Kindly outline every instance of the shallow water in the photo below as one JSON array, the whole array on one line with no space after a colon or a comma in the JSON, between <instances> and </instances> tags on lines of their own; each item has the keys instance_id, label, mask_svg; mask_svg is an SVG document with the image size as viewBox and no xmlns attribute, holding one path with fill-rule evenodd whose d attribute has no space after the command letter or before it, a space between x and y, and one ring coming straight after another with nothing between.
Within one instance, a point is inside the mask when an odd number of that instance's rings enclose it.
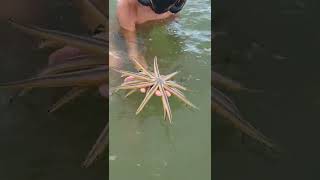
<instances>
[{"instance_id":1,"label":"shallow water","mask_svg":"<svg viewBox=\"0 0 320 180\"><path fill-rule=\"evenodd\" d=\"M116 180L131 179L136 180L165 179L172 180L183 179L187 180L202 179L210 179L211 155L211 138L210 79L211 62L210 1L195 0L188 2L183 10L179 19L168 23L140 27L139 40L141 48L150 66L153 61L153 57L157 55L160 71L164 74L177 70L182 72L176 77L178 81L190 88L193 92L186 92L186 96L201 109L197 111L189 110L175 98L169 98L173 113L173 124L169 125L163 121L162 106L158 97L154 97L145 108L142 113L136 116L135 112L143 98L143 94L135 94L125 99L123 93L115 93L110 98L110 150L109 154L110 172L110 179ZM116 32L112 32L110 41L117 44L118 51L125 52L122 40ZM110 11L111 27L116 30L115 11L116 1L112 0L109 5ZM120 80L117 74L110 72L110 86L119 85ZM125 62L124 69L133 69L127 58L122 58Z\"/></svg>"},{"instance_id":2,"label":"shallow water","mask_svg":"<svg viewBox=\"0 0 320 180\"><path fill-rule=\"evenodd\" d=\"M88 95L72 102L60 110L53 114L49 114L47 110L60 96L63 90L59 89L39 89L31 92L25 96L17 98L12 104L8 103L8 98L16 92L9 90L0 90L0 142L1 146L0 153L0 179L7 180L27 180L74 179L80 180L97 179L104 179L107 175L107 163L106 159L98 161L91 167L87 169L82 168L81 164L102 130L106 122L107 111L104 107L106 106L106 100L102 99L97 95ZM19 80L27 77L31 77L47 64L49 50L41 50L37 48L39 41L35 38L20 32L11 27L6 22L0 21L0 36L1 40L0 47L0 81L5 82L11 80ZM81 34L87 33L80 22L76 12L69 4L62 0L60 1L47 1L47 3L38 6L43 10L40 18L29 17L27 23L34 24L47 28L54 28L59 30Z\"/></svg>"}]
</instances>

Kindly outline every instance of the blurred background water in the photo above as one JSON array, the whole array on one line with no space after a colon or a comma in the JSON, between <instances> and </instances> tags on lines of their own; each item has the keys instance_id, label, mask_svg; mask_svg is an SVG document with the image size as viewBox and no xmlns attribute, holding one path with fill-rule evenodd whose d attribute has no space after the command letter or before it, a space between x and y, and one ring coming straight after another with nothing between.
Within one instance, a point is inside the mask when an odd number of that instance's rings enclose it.
<instances>
[{"instance_id":1,"label":"blurred background water","mask_svg":"<svg viewBox=\"0 0 320 180\"><path fill-rule=\"evenodd\" d=\"M241 143L237 131L214 120L219 118L213 115L213 135L214 141L213 148L213 178L221 180L242 179L248 180L309 179L319 179L320 175L318 171L319 151L319 144L316 139L319 135L319 119L320 99L319 92L320 88L319 35L320 25L317 19L319 12L319 1L309 0L260 1L246 0L242 1L230 0L214 1L214 28L215 34L213 42L213 62L215 70L241 82L250 88L261 89L265 92L256 94L241 92L229 93L235 100L244 117L286 151L277 160L261 153L252 152L248 146Z\"/></svg>"},{"instance_id":2,"label":"blurred background water","mask_svg":"<svg viewBox=\"0 0 320 180\"><path fill-rule=\"evenodd\" d=\"M52 115L47 112L48 109L64 91L64 89L40 89L32 91L25 96L15 99L12 103L8 103L9 97L15 93L15 91L9 90L0 90L0 142L1 146L0 153L0 179L7 180L26 180L75 179L80 180L97 179L105 179L107 175L107 160L103 159L99 161L91 167L87 169L82 168L81 164L105 125L107 118L106 100L101 98L96 94L85 96L74 101ZM30 77L39 72L39 70L47 64L48 56L51 51L38 49L39 39L27 35L11 27L5 20L9 17L14 17L18 20L22 20L27 23L34 24L45 28L49 28L79 34L86 35L87 31L81 22L76 10L72 7L70 2L62 0L54 1L41 1L26 0L22 1L11 1L9 2L1 1L0 6L1 13L0 30L0 82L6 82L12 80L18 80ZM8 11L8 7L16 10Z\"/></svg>"},{"instance_id":3,"label":"blurred background water","mask_svg":"<svg viewBox=\"0 0 320 180\"><path fill-rule=\"evenodd\" d=\"M109 111L110 123L110 150L109 154L110 180L121 180L125 179L140 180L162 179L173 180L181 179L188 180L200 179L204 180L211 179L211 117L210 101L211 59L211 8L209 0L195 0L187 2L178 19L165 23L151 24L140 26L138 35L140 50L144 53L149 65L152 64L154 56L158 57L160 73L167 74L177 70L181 71L176 80L191 89L193 92L186 92L186 96L201 109L197 111L189 110L174 97L169 99L173 114L173 125L168 125L163 121L162 106L159 97L154 97L145 108L142 113L136 116L135 112L143 98L143 94L135 94L124 99L124 93L116 93L111 96L109 101L110 107ZM110 44L115 44L119 53L125 53L123 39L119 34L115 14L116 0L109 0L110 32ZM121 80L118 74L110 72L110 86L120 85ZM133 69L127 58L123 55L124 69Z\"/></svg>"}]
</instances>

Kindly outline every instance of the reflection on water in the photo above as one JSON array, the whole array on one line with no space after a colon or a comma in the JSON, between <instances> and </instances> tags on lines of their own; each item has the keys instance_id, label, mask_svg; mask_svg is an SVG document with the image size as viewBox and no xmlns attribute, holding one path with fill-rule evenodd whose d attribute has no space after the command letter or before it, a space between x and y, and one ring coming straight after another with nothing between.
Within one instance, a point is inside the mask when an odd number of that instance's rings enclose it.
<instances>
[{"instance_id":1,"label":"reflection on water","mask_svg":"<svg viewBox=\"0 0 320 180\"><path fill-rule=\"evenodd\" d=\"M152 24L140 27L139 38L139 46L151 66L153 57L157 55L160 71L164 74L178 70L182 72L176 77L178 81L192 90L191 92L186 92L186 96L201 109L197 111L191 111L174 98L169 99L173 115L173 125L169 126L163 120L161 100L157 97L153 97L142 113L136 116L135 112L143 98L142 94L134 94L125 99L123 93L114 93L110 99L110 152L109 156L110 168L110 179L173 179L210 179L210 161L211 157L210 140L211 131L210 106L210 61L211 57L210 34L210 1L194 0L196 1L188 1L179 18L167 23ZM125 52L123 40L115 31L110 37L111 43L115 43L121 53ZM109 3L111 23L116 30L115 11L116 0ZM110 86L118 86L121 80L116 73L110 72ZM125 63L124 70L133 68L124 54L123 59Z\"/></svg>"}]
</instances>

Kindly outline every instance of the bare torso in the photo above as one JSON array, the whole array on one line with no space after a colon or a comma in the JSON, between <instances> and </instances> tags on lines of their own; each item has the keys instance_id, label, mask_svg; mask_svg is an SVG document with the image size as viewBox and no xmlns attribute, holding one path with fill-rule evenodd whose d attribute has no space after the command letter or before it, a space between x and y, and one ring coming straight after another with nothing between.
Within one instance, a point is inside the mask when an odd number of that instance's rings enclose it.
<instances>
[{"instance_id":1,"label":"bare torso","mask_svg":"<svg viewBox=\"0 0 320 180\"><path fill-rule=\"evenodd\" d=\"M131 31L136 31L135 26L141 24L152 21L155 21L169 18L175 16L175 14L168 12L161 14L157 14L150 9L152 8L141 5L137 0L118 0L117 9L117 15L120 26L125 29Z\"/></svg>"}]
</instances>

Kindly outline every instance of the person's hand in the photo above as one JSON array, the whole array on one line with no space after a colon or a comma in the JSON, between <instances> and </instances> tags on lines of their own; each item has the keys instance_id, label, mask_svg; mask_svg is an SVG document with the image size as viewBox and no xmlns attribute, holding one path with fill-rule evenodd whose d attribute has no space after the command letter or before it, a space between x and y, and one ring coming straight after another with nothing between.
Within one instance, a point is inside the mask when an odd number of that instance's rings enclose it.
<instances>
[{"instance_id":1,"label":"person's hand","mask_svg":"<svg viewBox=\"0 0 320 180\"><path fill-rule=\"evenodd\" d=\"M124 81L125 82L132 81L135 79L133 78L135 77L129 76L125 78ZM140 88L140 92L142 93L146 93L148 88L150 87L146 88ZM162 97L162 94L160 90L157 90L155 93L155 95L160 97L161 95ZM165 91L166 94L169 98L171 95L171 93L169 91Z\"/></svg>"}]
</instances>

